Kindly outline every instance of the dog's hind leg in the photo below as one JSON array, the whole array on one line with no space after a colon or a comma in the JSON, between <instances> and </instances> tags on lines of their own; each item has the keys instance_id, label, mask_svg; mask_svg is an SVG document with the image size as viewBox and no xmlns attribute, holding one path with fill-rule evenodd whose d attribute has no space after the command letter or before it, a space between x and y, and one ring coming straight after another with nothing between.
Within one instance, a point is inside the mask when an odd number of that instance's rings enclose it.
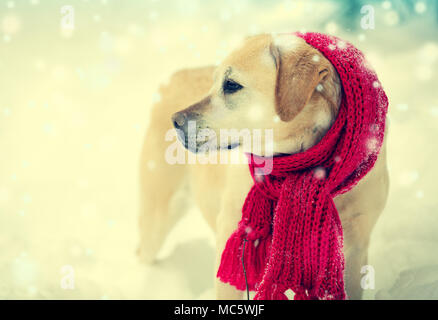
<instances>
[{"instance_id":1,"label":"dog's hind leg","mask_svg":"<svg viewBox=\"0 0 438 320\"><path fill-rule=\"evenodd\" d=\"M180 165L170 165L165 162L164 158L164 154L157 154L155 158L146 150L154 150L147 147L146 142L141 162L140 201L140 210L139 221L140 241L138 252L141 261L147 263L152 263L156 258L157 254L169 232L186 210L188 205L188 185L185 178L185 167Z\"/></svg>"}]
</instances>

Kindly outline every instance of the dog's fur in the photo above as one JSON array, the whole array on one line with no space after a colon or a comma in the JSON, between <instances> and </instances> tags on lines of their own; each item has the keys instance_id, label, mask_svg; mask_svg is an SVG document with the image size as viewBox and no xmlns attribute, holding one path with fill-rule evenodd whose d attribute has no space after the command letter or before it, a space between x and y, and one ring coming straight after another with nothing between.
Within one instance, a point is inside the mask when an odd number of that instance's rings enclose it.
<instances>
[{"instance_id":1,"label":"dog's fur","mask_svg":"<svg viewBox=\"0 0 438 320\"><path fill-rule=\"evenodd\" d=\"M168 232L186 208L189 197L193 198L216 235L217 245L216 264L217 268L227 239L236 228L241 216L241 209L246 195L253 183L247 165L218 164L174 165L166 163L164 156L169 144L164 137L173 124L185 133L187 120L196 120L199 125L196 130L207 128L216 132L218 136L221 128L274 129L274 155L299 153L316 144L331 126L338 112L342 91L338 75L329 61L315 49L299 38L288 35L261 35L248 38L218 66L186 70L174 74L169 84L161 89L161 101L154 106L148 131L146 135L140 163L141 178L140 244L138 254L143 261L150 263L154 261L162 243ZM346 261L345 275L347 295L352 299L360 299L362 294L361 283L361 267L367 264L368 245L371 231L386 202L389 184L386 160L386 143L385 141L374 168L351 191L335 198L335 203L340 215L344 231L344 250ZM216 294L218 299L242 299L242 292L229 285L216 280ZM223 84L226 79L231 79L244 87L233 94L224 94ZM268 156L273 154L262 148L260 155ZM226 149L231 146L218 146Z\"/></svg>"}]
</instances>

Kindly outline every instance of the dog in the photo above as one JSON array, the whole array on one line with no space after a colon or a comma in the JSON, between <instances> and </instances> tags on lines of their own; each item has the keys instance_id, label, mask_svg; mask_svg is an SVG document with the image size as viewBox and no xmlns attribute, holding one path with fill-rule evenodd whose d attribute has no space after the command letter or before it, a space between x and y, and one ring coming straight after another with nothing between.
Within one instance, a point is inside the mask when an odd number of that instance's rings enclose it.
<instances>
[{"instance_id":1,"label":"dog","mask_svg":"<svg viewBox=\"0 0 438 320\"><path fill-rule=\"evenodd\" d=\"M216 269L227 240L237 226L245 197L253 183L248 167L244 163L230 164L199 163L183 165L170 163L164 158L169 146L165 139L173 125L180 134L181 145L195 153L202 149L202 141L190 141L189 122L195 122L195 133L207 129L219 136L222 128L273 130L273 142L269 149L264 143L257 155L272 156L297 153L309 149L321 140L336 118L342 97L342 87L336 69L320 52L296 36L263 34L249 37L218 65L179 71L173 75L166 86L161 87L161 100L153 108L140 159L140 213L139 217L140 239L138 254L141 260L147 263L153 263L166 236L193 199L201 211L216 237ZM334 199L344 229L345 285L347 296L351 299L361 299L363 291L361 284L361 268L367 264L370 234L387 201L389 186L385 139L374 167L354 188ZM243 299L243 292L216 279L215 290L217 299ZM227 144L217 143L217 152L221 154L242 144L241 138Z\"/></svg>"}]
</instances>

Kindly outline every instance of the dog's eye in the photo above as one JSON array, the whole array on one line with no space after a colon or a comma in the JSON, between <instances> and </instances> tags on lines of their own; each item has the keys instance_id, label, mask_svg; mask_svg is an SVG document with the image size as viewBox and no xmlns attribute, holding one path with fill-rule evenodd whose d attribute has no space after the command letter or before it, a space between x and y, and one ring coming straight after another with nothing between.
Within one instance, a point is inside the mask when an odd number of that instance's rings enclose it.
<instances>
[{"instance_id":1,"label":"dog's eye","mask_svg":"<svg viewBox=\"0 0 438 320\"><path fill-rule=\"evenodd\" d=\"M223 86L223 90L225 94L231 94L243 88L243 86L232 80L228 79L224 81Z\"/></svg>"}]
</instances>

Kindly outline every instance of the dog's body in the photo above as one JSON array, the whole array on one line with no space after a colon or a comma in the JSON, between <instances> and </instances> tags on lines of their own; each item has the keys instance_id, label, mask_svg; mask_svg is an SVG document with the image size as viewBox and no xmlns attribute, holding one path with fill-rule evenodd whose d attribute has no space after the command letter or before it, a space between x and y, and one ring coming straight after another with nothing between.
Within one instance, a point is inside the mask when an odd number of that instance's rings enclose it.
<instances>
[{"instance_id":1,"label":"dog's body","mask_svg":"<svg viewBox=\"0 0 438 320\"><path fill-rule=\"evenodd\" d=\"M161 89L161 101L153 108L150 124L143 148L141 159L141 185L140 240L139 255L144 262L153 262L160 247L168 232L187 207L190 197L199 206L206 220L216 234L217 245L216 266L218 266L223 249L228 238L236 228L241 216L241 209L246 195L253 182L246 164L170 164L166 162L165 155L170 143L165 141L165 137L172 124L170 117L178 111L173 117L174 125L185 133L184 124L192 118L201 121L201 125L215 131L221 128L274 128L274 154L291 154L308 149L321 139L336 117L340 101L340 88L338 76L328 60L302 41L294 40L292 44L281 39L274 39L268 35L249 38L242 47L234 52L218 67L208 67L177 72L167 86ZM361 283L361 267L367 264L368 244L371 231L386 202L389 183L386 161L386 147L384 142L378 159L373 169L350 191L335 198L335 203L340 215L344 231L344 250L346 262L345 276L347 295L352 299L360 299L362 294ZM216 281L216 294L219 299L242 299L242 292L229 285ZM248 109L245 105L254 105L255 101L263 107L263 116L247 119ZM232 77L230 81L244 83L243 89L231 84L230 88L220 87ZM268 151L263 149L260 155L269 156ZM297 74L286 74L290 68ZM226 90L231 90L231 96L227 96ZM290 102L296 108L290 111ZM191 106L181 112L182 106ZM304 81L291 83L298 78ZM223 114L233 113L230 118Z\"/></svg>"}]
</instances>

